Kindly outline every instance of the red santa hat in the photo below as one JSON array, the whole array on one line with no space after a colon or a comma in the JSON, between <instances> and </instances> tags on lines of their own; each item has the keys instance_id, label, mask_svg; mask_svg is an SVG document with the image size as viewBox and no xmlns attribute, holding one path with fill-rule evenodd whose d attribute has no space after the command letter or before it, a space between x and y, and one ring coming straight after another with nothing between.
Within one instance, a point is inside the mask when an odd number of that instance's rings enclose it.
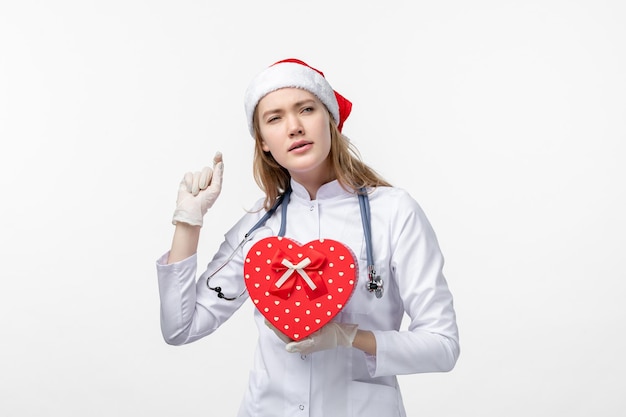
<instances>
[{"instance_id":1,"label":"red santa hat","mask_svg":"<svg viewBox=\"0 0 626 417\"><path fill-rule=\"evenodd\" d=\"M265 95L282 88L292 87L304 89L315 95L328 109L339 129L341 131L343 124L351 112L352 103L332 89L322 72L297 59L291 58L276 62L257 75L250 83L245 93L244 103L248 126L250 133L254 138L253 117L257 104Z\"/></svg>"}]
</instances>

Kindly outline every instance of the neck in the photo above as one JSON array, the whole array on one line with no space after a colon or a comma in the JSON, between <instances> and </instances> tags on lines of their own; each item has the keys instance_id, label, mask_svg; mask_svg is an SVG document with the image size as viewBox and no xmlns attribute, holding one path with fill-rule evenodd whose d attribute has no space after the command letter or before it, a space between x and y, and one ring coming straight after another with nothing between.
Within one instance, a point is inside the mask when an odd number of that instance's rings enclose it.
<instances>
[{"instance_id":1,"label":"neck","mask_svg":"<svg viewBox=\"0 0 626 417\"><path fill-rule=\"evenodd\" d=\"M318 191L321 186L336 179L337 177L328 157L324 162L313 169L301 171L290 171L291 177L305 188L307 191L311 200L315 200Z\"/></svg>"}]
</instances>

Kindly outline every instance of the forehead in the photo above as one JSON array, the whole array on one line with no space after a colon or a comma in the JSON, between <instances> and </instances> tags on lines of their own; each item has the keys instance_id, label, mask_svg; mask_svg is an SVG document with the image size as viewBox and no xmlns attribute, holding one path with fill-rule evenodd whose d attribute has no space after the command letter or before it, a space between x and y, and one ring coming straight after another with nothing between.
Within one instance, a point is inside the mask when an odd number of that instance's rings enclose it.
<instances>
[{"instance_id":1,"label":"forehead","mask_svg":"<svg viewBox=\"0 0 626 417\"><path fill-rule=\"evenodd\" d=\"M282 88L269 93L262 98L259 102L257 108L258 111L266 111L269 109L275 109L291 106L295 104L312 100L318 103L322 103L315 95L304 89L292 87L285 87L287 88Z\"/></svg>"}]
</instances>

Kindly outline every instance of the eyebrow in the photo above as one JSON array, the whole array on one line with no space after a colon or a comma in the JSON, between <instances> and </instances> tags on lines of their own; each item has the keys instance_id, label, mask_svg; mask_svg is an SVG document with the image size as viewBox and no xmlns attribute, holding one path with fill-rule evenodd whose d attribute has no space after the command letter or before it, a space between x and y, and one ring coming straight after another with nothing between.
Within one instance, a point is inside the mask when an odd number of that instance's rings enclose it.
<instances>
[{"instance_id":1,"label":"eyebrow","mask_svg":"<svg viewBox=\"0 0 626 417\"><path fill-rule=\"evenodd\" d=\"M292 106L290 106L295 108L303 106L307 104L316 104L316 101L313 99L305 99L295 102ZM261 117L265 117L269 114L276 113L281 113L283 109L277 108L273 108L275 109L269 109L260 114Z\"/></svg>"}]
</instances>

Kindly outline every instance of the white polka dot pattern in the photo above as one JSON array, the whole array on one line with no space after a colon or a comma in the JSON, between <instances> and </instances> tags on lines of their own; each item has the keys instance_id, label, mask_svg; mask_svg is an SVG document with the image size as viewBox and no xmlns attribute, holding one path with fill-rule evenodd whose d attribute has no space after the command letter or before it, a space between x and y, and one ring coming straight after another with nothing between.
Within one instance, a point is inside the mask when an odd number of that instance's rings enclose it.
<instances>
[{"instance_id":1,"label":"white polka dot pattern","mask_svg":"<svg viewBox=\"0 0 626 417\"><path fill-rule=\"evenodd\" d=\"M351 251L340 242L328 239L316 240L303 245L285 237L268 237L255 243L249 251L244 262L244 273L245 283L251 299L259 312L281 332L294 340L299 340L315 332L334 318L348 301L355 287L357 266Z\"/></svg>"}]
</instances>

